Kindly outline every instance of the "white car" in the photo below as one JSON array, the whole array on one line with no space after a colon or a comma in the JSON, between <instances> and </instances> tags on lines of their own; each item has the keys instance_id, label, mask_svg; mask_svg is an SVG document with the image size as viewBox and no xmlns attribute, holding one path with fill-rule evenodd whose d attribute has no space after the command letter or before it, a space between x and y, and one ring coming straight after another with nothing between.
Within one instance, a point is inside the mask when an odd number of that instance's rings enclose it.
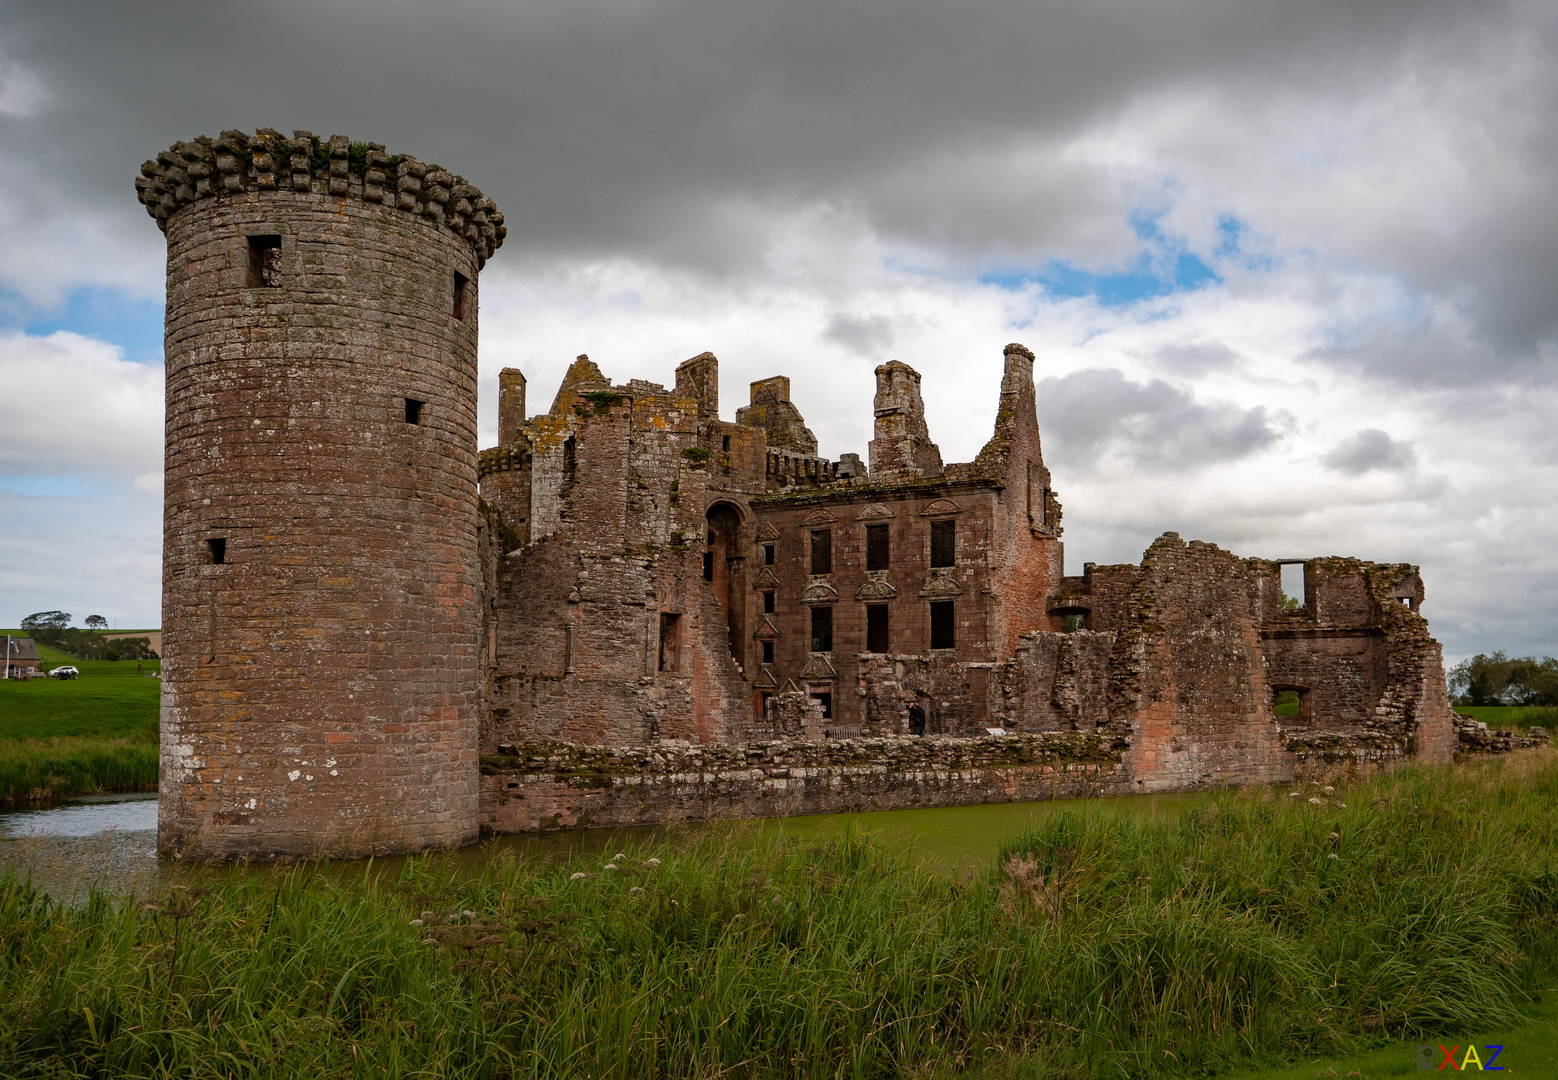
<instances>
[{"instance_id":1,"label":"white car","mask_svg":"<svg viewBox=\"0 0 1558 1080\"><path fill-rule=\"evenodd\" d=\"M64 665L52 669L49 673L50 677L62 679L76 679L79 675L79 670L75 667L71 665Z\"/></svg>"}]
</instances>

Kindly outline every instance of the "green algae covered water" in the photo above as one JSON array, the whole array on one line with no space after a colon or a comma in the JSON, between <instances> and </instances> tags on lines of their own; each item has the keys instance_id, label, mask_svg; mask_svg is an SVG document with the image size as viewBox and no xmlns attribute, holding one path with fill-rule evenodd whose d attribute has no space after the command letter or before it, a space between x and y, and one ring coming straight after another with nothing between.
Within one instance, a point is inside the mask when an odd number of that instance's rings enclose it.
<instances>
[{"instance_id":1,"label":"green algae covered water","mask_svg":"<svg viewBox=\"0 0 1558 1080\"><path fill-rule=\"evenodd\" d=\"M1204 793L1048 801L810 816L793 818L576 831L497 837L458 851L436 853L429 857L450 863L463 872L478 873L495 858L546 859L609 857L624 846L677 845L719 834L732 846L748 846L777 834L804 843L828 841L854 832L871 832L888 849L911 851L945 873L974 873L994 862L1003 841L1015 838L1059 812L1084 806L1115 814L1149 817L1176 813L1207 798ZM156 857L156 796L155 795L94 796L0 814L0 869L13 868L58 898L83 899L91 889L148 895L176 878L202 872L196 865L172 865ZM355 873L366 861L339 861L332 866ZM379 867L398 868L403 858L374 860ZM251 872L268 873L272 868L256 865Z\"/></svg>"}]
</instances>

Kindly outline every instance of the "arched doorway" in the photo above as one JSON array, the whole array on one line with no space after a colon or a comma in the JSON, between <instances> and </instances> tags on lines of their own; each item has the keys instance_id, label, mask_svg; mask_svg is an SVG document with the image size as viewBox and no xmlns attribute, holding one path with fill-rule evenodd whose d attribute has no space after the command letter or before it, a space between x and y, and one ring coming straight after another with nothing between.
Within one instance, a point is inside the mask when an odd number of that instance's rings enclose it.
<instances>
[{"instance_id":1,"label":"arched doorway","mask_svg":"<svg viewBox=\"0 0 1558 1080\"><path fill-rule=\"evenodd\" d=\"M746 668L746 659L743 654L745 616L745 560L740 543L741 515L737 506L727 502L715 502L706 511L706 547L704 555L704 580L709 582L724 613L728 629L730 650L737 663Z\"/></svg>"}]
</instances>

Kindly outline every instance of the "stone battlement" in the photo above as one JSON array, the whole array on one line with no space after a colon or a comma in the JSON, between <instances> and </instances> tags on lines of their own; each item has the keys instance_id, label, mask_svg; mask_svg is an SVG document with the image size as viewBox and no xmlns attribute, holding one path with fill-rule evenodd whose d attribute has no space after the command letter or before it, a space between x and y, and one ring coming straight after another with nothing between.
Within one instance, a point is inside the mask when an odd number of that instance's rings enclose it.
<instances>
[{"instance_id":1,"label":"stone battlement","mask_svg":"<svg viewBox=\"0 0 1558 1080\"><path fill-rule=\"evenodd\" d=\"M136 185L139 200L166 233L168 220L182 208L206 199L254 190L336 196L396 208L449 229L470 244L480 265L490 258L506 237L503 213L480 190L460 176L406 155L391 155L378 143L352 143L346 136L334 135L327 140L298 129L290 139L272 129L261 129L252 135L236 130L224 131L216 140L203 136L189 142L179 142L143 164Z\"/></svg>"}]
</instances>

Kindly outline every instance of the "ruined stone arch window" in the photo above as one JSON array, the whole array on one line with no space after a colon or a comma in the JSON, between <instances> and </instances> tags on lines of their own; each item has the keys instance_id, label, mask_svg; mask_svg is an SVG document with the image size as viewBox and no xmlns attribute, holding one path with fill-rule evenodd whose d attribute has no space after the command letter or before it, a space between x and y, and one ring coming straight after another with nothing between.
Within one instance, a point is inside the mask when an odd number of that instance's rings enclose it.
<instances>
[{"instance_id":1,"label":"ruined stone arch window","mask_svg":"<svg viewBox=\"0 0 1558 1080\"><path fill-rule=\"evenodd\" d=\"M811 573L815 575L832 574L832 529L820 529L811 531Z\"/></svg>"},{"instance_id":2,"label":"ruined stone arch window","mask_svg":"<svg viewBox=\"0 0 1558 1080\"><path fill-rule=\"evenodd\" d=\"M1066 634L1087 629L1088 612L1068 612L1063 617L1063 629Z\"/></svg>"},{"instance_id":3,"label":"ruined stone arch window","mask_svg":"<svg viewBox=\"0 0 1558 1080\"><path fill-rule=\"evenodd\" d=\"M951 567L956 564L956 519L948 518L931 522L931 539L930 566L934 568Z\"/></svg>"},{"instance_id":4,"label":"ruined stone arch window","mask_svg":"<svg viewBox=\"0 0 1558 1080\"><path fill-rule=\"evenodd\" d=\"M279 234L249 235L247 241L248 261L246 283L248 288L267 288L281 286L281 238Z\"/></svg>"},{"instance_id":5,"label":"ruined stone arch window","mask_svg":"<svg viewBox=\"0 0 1558 1080\"><path fill-rule=\"evenodd\" d=\"M866 571L887 571L890 567L890 527L886 524L866 525Z\"/></svg>"},{"instance_id":6,"label":"ruined stone arch window","mask_svg":"<svg viewBox=\"0 0 1558 1080\"><path fill-rule=\"evenodd\" d=\"M930 612L930 649L952 649L956 647L955 601L933 601L929 604Z\"/></svg>"}]
</instances>

